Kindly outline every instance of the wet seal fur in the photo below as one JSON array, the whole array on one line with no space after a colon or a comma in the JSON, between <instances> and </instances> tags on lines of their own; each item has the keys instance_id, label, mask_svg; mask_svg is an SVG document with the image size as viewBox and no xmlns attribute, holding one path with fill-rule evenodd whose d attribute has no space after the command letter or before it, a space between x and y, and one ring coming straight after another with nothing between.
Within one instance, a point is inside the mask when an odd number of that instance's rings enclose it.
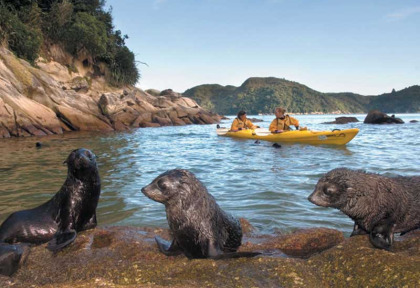
<instances>
[{"instance_id":1,"label":"wet seal fur","mask_svg":"<svg viewBox=\"0 0 420 288\"><path fill-rule=\"evenodd\" d=\"M4 243L0 243L0 275L10 276L18 270L19 266L24 263L29 253L30 249L27 245L23 244L15 244L15 245Z\"/></svg>"},{"instance_id":2,"label":"wet seal fur","mask_svg":"<svg viewBox=\"0 0 420 288\"><path fill-rule=\"evenodd\" d=\"M55 252L60 250L74 241L78 232L96 227L97 223L96 216L96 208L98 203L101 187L99 174L96 162L96 156L91 151L81 148L71 152L66 161L68 168L67 178L61 188L52 199L41 205L35 208L12 213L0 226L0 242L13 244L18 242L34 244L41 244L49 241L47 249Z\"/></svg>"},{"instance_id":3,"label":"wet seal fur","mask_svg":"<svg viewBox=\"0 0 420 288\"><path fill-rule=\"evenodd\" d=\"M351 236L357 235L368 234L371 243L376 247L382 249L388 249L392 246L394 239L394 233L401 233L401 235L416 229L420 228L420 176L405 177L399 176L394 178L383 176L376 174L342 168L337 168L326 173L317 183L314 191L307 199L318 206L331 207L338 209L350 217L355 222L353 231Z\"/></svg>"},{"instance_id":4,"label":"wet seal fur","mask_svg":"<svg viewBox=\"0 0 420 288\"><path fill-rule=\"evenodd\" d=\"M153 182L141 190L147 197L153 200L164 204L169 225L173 238L172 244L164 240L159 237L155 237L156 241L161 252L168 256L174 256L182 253L189 258L210 258L217 259L247 257L253 257L261 253L253 252L236 252L241 244L242 238L242 231L240 223L238 220L225 212L219 207L212 195L210 195L204 185L188 170L175 169L166 172L157 177Z\"/></svg>"}]
</instances>

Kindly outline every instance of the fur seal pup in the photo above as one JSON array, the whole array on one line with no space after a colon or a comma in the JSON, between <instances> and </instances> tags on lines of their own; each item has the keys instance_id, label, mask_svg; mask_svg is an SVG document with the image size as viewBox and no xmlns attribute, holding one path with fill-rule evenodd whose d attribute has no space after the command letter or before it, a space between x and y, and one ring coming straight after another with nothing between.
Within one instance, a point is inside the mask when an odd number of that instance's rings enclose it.
<instances>
[{"instance_id":1,"label":"fur seal pup","mask_svg":"<svg viewBox=\"0 0 420 288\"><path fill-rule=\"evenodd\" d=\"M331 207L338 209L350 217L355 222L353 231L351 236L365 234L369 234L370 242L376 247L382 249L388 249L392 246L394 239L394 233L401 233L401 235L410 231L420 228L420 176L405 177L401 176L393 178L383 176L376 174L342 168L338 168L330 171L320 178L313 193L307 199L318 206Z\"/></svg>"},{"instance_id":2,"label":"fur seal pup","mask_svg":"<svg viewBox=\"0 0 420 288\"><path fill-rule=\"evenodd\" d=\"M58 251L72 242L76 237L76 232L93 228L97 226L96 215L96 208L98 203L100 192L100 179L96 161L96 156L91 151L81 148L71 152L66 161L68 168L67 178L61 188L52 199L41 205L35 208L12 213L0 226L0 242L4 242L12 244L19 242L35 244L41 244L49 241L48 249L52 251Z\"/></svg>"},{"instance_id":3,"label":"fur seal pup","mask_svg":"<svg viewBox=\"0 0 420 288\"><path fill-rule=\"evenodd\" d=\"M210 195L204 185L192 173L187 170L179 169L173 169L162 174L141 190L147 197L153 200L164 204L169 225L173 238L172 244L158 237L154 237L161 252L168 256L178 255L182 253L189 258L212 258L216 259L246 257L252 257L261 253L253 252L236 252L241 244L242 238L242 231L240 223L237 219L226 213L219 207L212 195Z\"/></svg>"}]
</instances>

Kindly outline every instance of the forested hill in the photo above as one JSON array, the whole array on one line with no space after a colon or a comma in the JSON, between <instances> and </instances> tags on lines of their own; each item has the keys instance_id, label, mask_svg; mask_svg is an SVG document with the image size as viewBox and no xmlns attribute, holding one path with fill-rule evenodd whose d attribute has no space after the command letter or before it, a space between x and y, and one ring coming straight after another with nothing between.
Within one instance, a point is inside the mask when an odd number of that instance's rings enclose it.
<instances>
[{"instance_id":1,"label":"forested hill","mask_svg":"<svg viewBox=\"0 0 420 288\"><path fill-rule=\"evenodd\" d=\"M325 93L319 92L299 83L282 79L271 77L263 78L257 77L253 77L246 80L240 87L230 86L223 86L215 84L209 84L197 86L187 90L182 94L197 101L202 107L221 114L226 114L230 115L235 114L242 109L246 111L250 114L265 113L272 113L275 107L281 106L286 108L288 112L301 113L321 112L326 113L338 112L345 113L365 113L372 109L378 109L387 113L420 112L420 86L414 86L387 94L383 94L378 96L367 96L351 93Z\"/></svg>"},{"instance_id":2,"label":"forested hill","mask_svg":"<svg viewBox=\"0 0 420 288\"><path fill-rule=\"evenodd\" d=\"M369 109L376 109L387 112L404 113L402 112L411 113L416 112L420 112L420 85L416 85L404 89L399 91L394 90L390 93L383 94L373 98L372 99L368 106Z\"/></svg>"}]
</instances>

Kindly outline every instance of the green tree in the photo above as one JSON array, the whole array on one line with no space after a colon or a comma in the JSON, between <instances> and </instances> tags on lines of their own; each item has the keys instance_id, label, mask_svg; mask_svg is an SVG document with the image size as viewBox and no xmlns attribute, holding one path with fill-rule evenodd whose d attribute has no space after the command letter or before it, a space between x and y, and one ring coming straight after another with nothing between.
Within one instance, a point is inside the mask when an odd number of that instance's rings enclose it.
<instances>
[{"instance_id":1,"label":"green tree","mask_svg":"<svg viewBox=\"0 0 420 288\"><path fill-rule=\"evenodd\" d=\"M71 23L73 11L73 5L69 0L64 0L61 2L56 2L52 3L51 8L49 13L46 13L43 23L43 27L45 32L51 40L56 40L54 41L60 40L65 32L67 26Z\"/></svg>"},{"instance_id":2,"label":"green tree","mask_svg":"<svg viewBox=\"0 0 420 288\"><path fill-rule=\"evenodd\" d=\"M99 21L93 16L85 12L80 12L76 14L74 22L69 28L65 34L65 42L68 50L74 55L78 55L83 48L90 52L93 58L95 58L105 53L106 49L107 38L106 29L104 23Z\"/></svg>"},{"instance_id":3,"label":"green tree","mask_svg":"<svg viewBox=\"0 0 420 288\"><path fill-rule=\"evenodd\" d=\"M3 1L0 5L0 41L11 49L18 57L23 58L33 63L36 59L43 39L41 31L36 28L38 27L32 28L21 21L18 16L18 11L14 10L12 6L6 6Z\"/></svg>"},{"instance_id":4,"label":"green tree","mask_svg":"<svg viewBox=\"0 0 420 288\"><path fill-rule=\"evenodd\" d=\"M72 0L73 6L74 4L75 13L82 12L91 13L89 14L94 14L101 11L103 6L105 5L105 1L103 0Z\"/></svg>"}]
</instances>

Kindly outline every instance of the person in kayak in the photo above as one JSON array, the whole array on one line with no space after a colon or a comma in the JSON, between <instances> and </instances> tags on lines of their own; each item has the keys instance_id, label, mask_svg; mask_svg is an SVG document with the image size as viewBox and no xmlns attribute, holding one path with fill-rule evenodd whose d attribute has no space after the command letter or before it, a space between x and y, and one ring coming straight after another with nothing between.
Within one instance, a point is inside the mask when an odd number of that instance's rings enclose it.
<instances>
[{"instance_id":1,"label":"person in kayak","mask_svg":"<svg viewBox=\"0 0 420 288\"><path fill-rule=\"evenodd\" d=\"M285 111L285 109L281 107L277 107L275 110L275 114L276 118L272 121L269 127L269 130L273 133L281 133L285 131L289 131L291 130L290 126L295 126L297 131L299 128L299 121L296 119L286 114L285 116L286 109Z\"/></svg>"},{"instance_id":2,"label":"person in kayak","mask_svg":"<svg viewBox=\"0 0 420 288\"><path fill-rule=\"evenodd\" d=\"M251 121L246 118L246 112L242 110L238 112L237 116L232 123L230 131L235 132L245 129L252 129L259 128L259 126L254 125Z\"/></svg>"}]
</instances>

